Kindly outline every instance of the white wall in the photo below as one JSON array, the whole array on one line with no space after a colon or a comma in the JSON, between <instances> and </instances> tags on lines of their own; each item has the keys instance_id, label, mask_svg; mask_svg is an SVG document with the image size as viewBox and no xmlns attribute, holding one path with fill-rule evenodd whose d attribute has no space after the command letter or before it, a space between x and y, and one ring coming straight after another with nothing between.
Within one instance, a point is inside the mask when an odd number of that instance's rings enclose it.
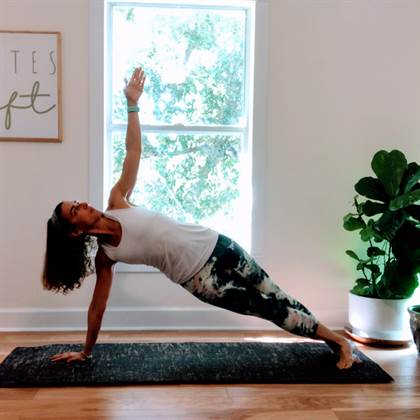
<instances>
[{"instance_id":1,"label":"white wall","mask_svg":"<svg viewBox=\"0 0 420 420\"><path fill-rule=\"evenodd\" d=\"M360 177L372 175L369 162L377 150L398 148L405 153L409 161L420 162L420 3L416 0L323 0L270 0L270 10L268 99L264 220L262 266L283 289L309 307L320 320L331 327L343 327L347 316L347 293L356 275L352 261L344 254L346 249L363 250L356 236L343 230L342 217L352 209L353 187ZM80 289L64 296L42 290L40 279L45 242L46 222L55 204L64 199L88 200L88 56L88 0L0 0L0 28L14 30L49 30L62 32L63 94L63 118L64 140L62 144L0 143L0 330L59 329L86 328L86 312L94 286L94 276L89 277ZM253 328L276 329L272 323L252 317L242 316L205 305L160 274L117 274L102 328ZM4 118L4 111L0 111L0 120Z\"/></svg>"}]
</instances>

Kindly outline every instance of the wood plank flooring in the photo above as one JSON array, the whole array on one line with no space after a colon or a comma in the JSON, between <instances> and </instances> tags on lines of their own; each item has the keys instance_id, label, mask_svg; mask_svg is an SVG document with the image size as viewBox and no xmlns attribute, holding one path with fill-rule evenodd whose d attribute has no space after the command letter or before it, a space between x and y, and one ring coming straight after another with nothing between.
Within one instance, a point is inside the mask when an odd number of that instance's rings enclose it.
<instances>
[{"instance_id":1,"label":"wood plank flooring","mask_svg":"<svg viewBox=\"0 0 420 420\"><path fill-rule=\"evenodd\" d=\"M161 419L204 420L208 419L239 420L305 419L316 420L390 419L395 420L420 419L420 360L415 345L395 348L377 348L356 343L359 349L395 378L395 382L388 384L300 384L170 385L140 385L103 387L0 388L0 419L15 420L62 420ZM98 343L137 342L227 341L303 342L307 340L282 331L156 331L132 332L112 332L104 331L99 334ZM36 346L54 343L83 343L86 334L82 332L0 333L0 363L16 346ZM336 331L344 336L344 331Z\"/></svg>"}]
</instances>

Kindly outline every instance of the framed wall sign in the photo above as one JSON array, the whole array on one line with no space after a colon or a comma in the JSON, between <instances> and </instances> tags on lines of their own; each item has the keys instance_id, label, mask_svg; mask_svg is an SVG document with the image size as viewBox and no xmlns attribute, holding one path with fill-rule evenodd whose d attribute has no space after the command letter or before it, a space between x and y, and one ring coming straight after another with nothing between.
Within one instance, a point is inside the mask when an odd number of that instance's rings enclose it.
<instances>
[{"instance_id":1,"label":"framed wall sign","mask_svg":"<svg viewBox=\"0 0 420 420\"><path fill-rule=\"evenodd\" d=\"M0 31L0 141L62 142L61 80L61 34L56 32Z\"/></svg>"}]
</instances>

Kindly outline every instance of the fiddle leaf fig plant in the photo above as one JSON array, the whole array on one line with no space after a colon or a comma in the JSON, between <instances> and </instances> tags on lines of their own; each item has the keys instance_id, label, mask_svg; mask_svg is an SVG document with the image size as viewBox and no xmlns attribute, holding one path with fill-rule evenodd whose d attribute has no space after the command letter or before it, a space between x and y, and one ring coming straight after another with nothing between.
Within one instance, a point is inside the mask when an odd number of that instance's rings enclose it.
<instances>
[{"instance_id":1,"label":"fiddle leaf fig plant","mask_svg":"<svg viewBox=\"0 0 420 420\"><path fill-rule=\"evenodd\" d=\"M357 262L356 270L361 272L361 276L357 280L351 292L357 295L375 298L390 299L398 299L411 297L418 285L418 278L420 271L420 205L414 203L420 202L420 166L414 162L408 164L405 155L399 150L386 151L380 150L374 156L370 166L377 177L364 177L355 184L355 189L358 194L354 198L354 205L356 212L347 214L343 219L343 227L348 231L358 231L362 241L367 243L366 257L362 257L352 250L347 250L346 254ZM362 202L358 201L359 196L364 196L367 200Z\"/></svg>"}]
</instances>

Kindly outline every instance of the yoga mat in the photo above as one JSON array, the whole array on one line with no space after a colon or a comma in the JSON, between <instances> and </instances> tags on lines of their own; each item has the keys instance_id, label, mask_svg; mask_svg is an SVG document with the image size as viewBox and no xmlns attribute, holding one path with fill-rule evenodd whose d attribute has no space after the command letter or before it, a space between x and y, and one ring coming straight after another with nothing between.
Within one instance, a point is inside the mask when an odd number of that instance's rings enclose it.
<instances>
[{"instance_id":1,"label":"yoga mat","mask_svg":"<svg viewBox=\"0 0 420 420\"><path fill-rule=\"evenodd\" d=\"M299 343L186 342L182 343L97 343L93 350L93 359L83 362L50 361L50 357L55 354L70 351L82 351L83 344L53 344L36 347L16 347L0 365L0 387L29 387L106 385L148 383L307 383L384 383L393 381L392 377L360 351L356 350L357 355L363 360L363 364L354 364L351 369L340 370L335 366L338 358L325 343Z\"/></svg>"}]
</instances>

